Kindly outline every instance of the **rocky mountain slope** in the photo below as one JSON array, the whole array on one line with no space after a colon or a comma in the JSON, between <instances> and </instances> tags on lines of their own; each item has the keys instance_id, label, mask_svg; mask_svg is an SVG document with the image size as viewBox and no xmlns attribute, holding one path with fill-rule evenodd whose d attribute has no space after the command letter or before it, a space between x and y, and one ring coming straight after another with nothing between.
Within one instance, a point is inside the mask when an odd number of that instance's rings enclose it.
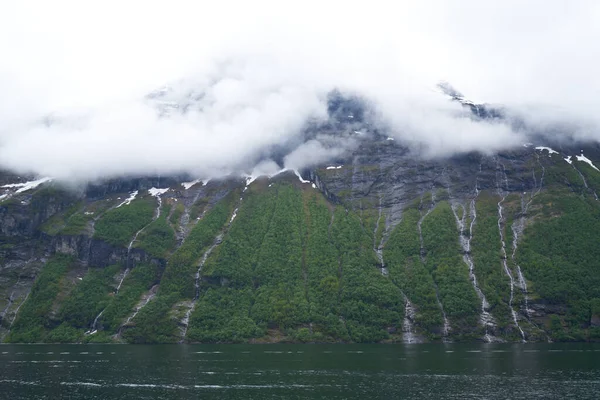
<instances>
[{"instance_id":1,"label":"rocky mountain slope","mask_svg":"<svg viewBox=\"0 0 600 400\"><path fill-rule=\"evenodd\" d=\"M443 159L426 159L364 123L360 101L330 103L336 122L307 128L307 135L341 132L357 143L334 162L301 171L287 170L271 176L232 176L205 181L179 177L118 178L74 189L52 180L28 178L5 172L0 175L0 340L7 342L278 342L583 341L600 339L600 200L600 147L596 144L524 143L522 147L498 154L469 153ZM500 118L501 112L470 104L455 96L479 118ZM285 154L285 146L272 152Z\"/></svg>"}]
</instances>

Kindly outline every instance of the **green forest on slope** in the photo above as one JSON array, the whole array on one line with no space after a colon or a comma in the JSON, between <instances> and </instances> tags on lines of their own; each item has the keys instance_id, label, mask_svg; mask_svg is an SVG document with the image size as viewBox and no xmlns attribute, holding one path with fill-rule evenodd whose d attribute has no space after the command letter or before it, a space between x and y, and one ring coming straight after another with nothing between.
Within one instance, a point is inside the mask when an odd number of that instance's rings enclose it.
<instances>
[{"instance_id":1,"label":"green forest on slope","mask_svg":"<svg viewBox=\"0 0 600 400\"><path fill-rule=\"evenodd\" d=\"M354 212L339 204L333 204L308 185L256 182L245 191L236 188L213 204L201 197L192 208L195 220L182 244L174 237L185 209L179 204L163 204L160 217L154 220L157 199L147 196L115 209L104 207L95 224L95 238L124 250L139 231L132 250L146 252L153 261L136 263L127 257L109 267L84 266L71 256L58 253L47 260L4 340L11 342L116 342L147 343L207 342L401 342L406 298L415 306L415 332L430 340L481 340L484 330L480 323L481 302L474 289L459 241L460 233L449 199L439 195L435 204L425 206L417 199L403 209L400 221L387 232L382 260L390 275L384 275L373 247L384 235L382 223L376 228L376 212ZM543 189L523 198L528 204L525 231L512 258L513 225L523 216L521 195L511 194L503 202L505 220L501 225L507 252L507 265L515 279L520 266L528 288L514 287L512 306L528 339L561 341L600 340L600 292L600 250L596 240L600 227L600 205L591 192L600 190L600 174L585 165L573 166L544 159ZM476 199L471 252L475 275L497 325L496 335L508 340L520 340L510 309L510 279L503 268L498 209L499 195L483 190ZM82 234L92 220L79 202L43 226L47 234ZM443 330L445 314L450 327L446 338ZM469 212L469 204L463 204L460 213Z\"/></svg>"}]
</instances>

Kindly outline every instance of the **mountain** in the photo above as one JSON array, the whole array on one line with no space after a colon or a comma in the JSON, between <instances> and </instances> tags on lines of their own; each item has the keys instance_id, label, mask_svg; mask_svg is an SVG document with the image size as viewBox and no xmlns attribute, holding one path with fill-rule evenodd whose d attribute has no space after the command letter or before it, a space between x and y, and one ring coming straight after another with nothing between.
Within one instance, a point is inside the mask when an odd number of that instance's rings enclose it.
<instances>
[{"instance_id":1,"label":"mountain","mask_svg":"<svg viewBox=\"0 0 600 400\"><path fill-rule=\"evenodd\" d=\"M466 153L447 158L428 159L371 125L367 103L358 98L346 98L335 92L329 96L329 122L308 124L303 137L264 154L278 164L295 145L316 138L352 138L354 145L332 162L301 170L285 170L261 176L235 174L217 179L186 177L126 177L98 182L76 189L48 178L22 177L6 171L0 173L0 339L5 342L130 342L134 343L253 342L591 341L600 339L600 200L600 145L592 143L537 142L497 154ZM441 86L452 101L459 101L478 119L504 119L502 109L470 102L452 88ZM184 112L193 102L182 108L164 100L160 113ZM167 88L148 97L153 102L167 95Z\"/></svg>"}]
</instances>

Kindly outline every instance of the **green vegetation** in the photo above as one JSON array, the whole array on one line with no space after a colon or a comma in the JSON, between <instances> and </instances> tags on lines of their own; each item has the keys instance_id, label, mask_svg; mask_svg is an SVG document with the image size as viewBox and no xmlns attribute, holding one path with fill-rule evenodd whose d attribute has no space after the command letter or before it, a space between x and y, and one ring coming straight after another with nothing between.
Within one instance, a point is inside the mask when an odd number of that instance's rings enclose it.
<instances>
[{"instance_id":1,"label":"green vegetation","mask_svg":"<svg viewBox=\"0 0 600 400\"><path fill-rule=\"evenodd\" d=\"M67 323L72 327L87 330L91 325L96 317L106 306L109 302L114 292L114 287L115 277L119 272L120 268L118 265L114 265L106 268L94 268L90 269L83 279L63 302L58 314L58 319Z\"/></svg>"},{"instance_id":2,"label":"green vegetation","mask_svg":"<svg viewBox=\"0 0 600 400\"><path fill-rule=\"evenodd\" d=\"M388 330L400 325L403 314L402 297L397 288L378 271L372 248L372 238L363 231L359 219L340 208L336 210L334 220L322 198L304 194L290 185L279 184L262 193L250 193L246 198L224 242L205 266L202 295L191 318L188 339L192 341L241 341L268 335L263 340L279 336L288 340L317 341L351 340L358 342L378 341L388 338Z\"/></svg>"},{"instance_id":3,"label":"green vegetation","mask_svg":"<svg viewBox=\"0 0 600 400\"><path fill-rule=\"evenodd\" d=\"M479 286L490 306L490 311L500 329L504 329L513 323L509 306L510 290L510 281L503 268L501 256L501 243L498 225L498 214L497 203L501 199L483 192L477 200L476 205L477 218L473 227L473 238L471 244L472 259L475 267L475 273ZM510 238L505 238L507 246L506 250L509 257L512 251ZM510 223L505 225L509 227Z\"/></svg>"},{"instance_id":4,"label":"green vegetation","mask_svg":"<svg viewBox=\"0 0 600 400\"><path fill-rule=\"evenodd\" d=\"M423 245L426 251L426 267L432 274L438 289L438 295L452 327L453 334L457 339L468 338L478 333L479 301L468 276L468 266L462 261L455 218L448 202L442 200L423 221L422 226Z\"/></svg>"},{"instance_id":5,"label":"green vegetation","mask_svg":"<svg viewBox=\"0 0 600 400\"><path fill-rule=\"evenodd\" d=\"M178 226L179 228L181 218L185 210L185 209L184 205L180 203L176 203L173 209L169 218L169 220L170 224L177 228Z\"/></svg>"},{"instance_id":6,"label":"green vegetation","mask_svg":"<svg viewBox=\"0 0 600 400\"><path fill-rule=\"evenodd\" d=\"M95 225L95 238L103 240L113 245L126 247L137 232L152 221L156 207L156 201L152 196L132 201L129 205L124 205L109 211L100 218Z\"/></svg>"},{"instance_id":7,"label":"green vegetation","mask_svg":"<svg viewBox=\"0 0 600 400\"><path fill-rule=\"evenodd\" d=\"M28 298L23 303L6 340L13 342L104 342L125 341L133 343L218 342L392 342L400 340L406 295L415 307L414 325L417 333L433 341L443 338L443 309L451 324L450 338L455 341L479 339L483 336L479 320L481 303L474 290L460 246L459 235L468 235L470 218L467 214L465 232L458 232L447 190L435 191L436 204L427 215L430 193L421 201L414 189L414 201L402 211L402 218L390 233L382 253L390 276L383 276L375 249L384 237L385 225L375 191L366 197L351 196L349 189L336 192L342 201L351 197L355 212L331 203L308 185L301 185L294 180L257 181L246 190L215 191L197 201L190 209L189 234L178 249L175 232L185 211L183 204L164 203L160 217L152 221L158 203L149 195L118 208L106 200L86 203L72 199L51 187L33 192L31 214L47 216L48 210L61 210L39 228L46 234L76 236L91 231L91 220L96 214L95 237L119 247L110 257L121 256L137 232L134 248L144 251L152 262L137 262L140 250L108 267L97 268L60 253L49 258L38 274ZM555 156L529 160L528 169L535 171L537 185L545 168L543 187L528 207L524 234L520 238L515 261L512 257L513 224L520 221L522 209L531 194L512 193L503 200L503 230L508 266L516 280L519 265L527 282L528 308L537 312L526 312L524 292L515 285L512 305L529 340L546 340L546 333L553 341L600 340L600 248L596 240L600 231L600 203L594 199L592 190L600 191L600 174L584 163L575 164L589 185L589 190L575 168ZM478 283L485 296L499 328L492 333L506 340L520 340L509 309L510 283L503 266L497 204L500 198L484 190L478 195L471 251ZM350 181L353 174L377 173L379 166L322 172ZM20 236L0 237L0 259L19 248ZM80 252L86 241L71 237L56 248ZM21 202L3 202L3 212L24 212ZM14 287L20 277L7 274L3 287ZM97 316L97 333L86 335ZM459 219L468 210L456 209ZM200 267L199 288L195 277Z\"/></svg>"},{"instance_id":8,"label":"green vegetation","mask_svg":"<svg viewBox=\"0 0 600 400\"><path fill-rule=\"evenodd\" d=\"M415 306L417 310L415 325L424 333L428 333L431 338L439 337L443 323L441 310L437 302L433 278L422 262L420 256L420 241L417 226L420 216L419 211L412 207L405 210L401 221L391 234L384 250L384 259L389 271L390 277L403 291Z\"/></svg>"},{"instance_id":9,"label":"green vegetation","mask_svg":"<svg viewBox=\"0 0 600 400\"><path fill-rule=\"evenodd\" d=\"M157 297L141 310L132 322L132 326L124 331L123 337L130 342L143 343L175 342L179 340L177 333L178 329L178 320L183 316L173 313L173 306L179 301L193 298L195 294L194 279L198 263L204 253L211 245L230 217L235 199L239 197L239 193L233 192L228 196L218 203L195 225L183 245L176 250L170 258L160 283L160 289Z\"/></svg>"},{"instance_id":10,"label":"green vegetation","mask_svg":"<svg viewBox=\"0 0 600 400\"><path fill-rule=\"evenodd\" d=\"M530 290L547 302L555 312L546 323L554 340L564 341L589 339L597 335L597 330L590 329L591 319L600 298L600 276L598 272L600 256L600 248L597 244L597 236L600 231L600 207L596 201L588 197L584 199L554 187L550 192L541 194L535 198L534 203L538 208L535 223L526 229L526 233L517 253L518 262L530 284Z\"/></svg>"},{"instance_id":11,"label":"green vegetation","mask_svg":"<svg viewBox=\"0 0 600 400\"><path fill-rule=\"evenodd\" d=\"M166 221L170 210L170 206L165 206L161 212L161 216L145 228L140 234L134 244L134 247L142 249L154 258L167 259L176 244L175 232L169 223Z\"/></svg>"},{"instance_id":12,"label":"green vegetation","mask_svg":"<svg viewBox=\"0 0 600 400\"><path fill-rule=\"evenodd\" d=\"M356 342L370 342L383 340L388 338L388 329L395 330L402 325L404 305L402 296L398 288L388 279L383 276L377 267L377 261L372 250L372 238L365 233L360 227L360 222L357 217L337 207L331 231L332 239L337 250L340 263L340 288L341 314L351 339Z\"/></svg>"},{"instance_id":13,"label":"green vegetation","mask_svg":"<svg viewBox=\"0 0 600 400\"><path fill-rule=\"evenodd\" d=\"M58 255L49 259L37 278L32 288L30 295L20 309L9 335L5 341L12 342L34 343L44 341L50 329L55 327L51 317L54 313L54 303L64 283L65 276L67 272L71 267L74 261L72 257L62 255Z\"/></svg>"},{"instance_id":14,"label":"green vegetation","mask_svg":"<svg viewBox=\"0 0 600 400\"><path fill-rule=\"evenodd\" d=\"M126 317L133 313L134 308L144 293L149 290L160 281L162 271L160 266L154 263L146 264L135 264L135 266L124 280L120 289L116 295L112 296L102 315L99 319L98 324L101 328L108 332L117 333L125 321Z\"/></svg>"}]
</instances>

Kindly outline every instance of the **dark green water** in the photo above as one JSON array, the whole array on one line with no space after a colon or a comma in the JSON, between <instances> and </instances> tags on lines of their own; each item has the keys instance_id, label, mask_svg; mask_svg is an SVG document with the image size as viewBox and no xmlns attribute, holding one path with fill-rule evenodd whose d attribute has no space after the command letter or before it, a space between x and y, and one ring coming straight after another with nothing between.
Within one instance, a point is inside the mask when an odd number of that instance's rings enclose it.
<instances>
[{"instance_id":1,"label":"dark green water","mask_svg":"<svg viewBox=\"0 0 600 400\"><path fill-rule=\"evenodd\" d=\"M140 346L128 345L0 345L0 398L7 399L303 399L416 399L426 398L447 399L529 399L533 398L556 399L600 399L600 345L582 344L561 345L557 344L491 345L428 344L424 345L189 345Z\"/></svg>"}]
</instances>

